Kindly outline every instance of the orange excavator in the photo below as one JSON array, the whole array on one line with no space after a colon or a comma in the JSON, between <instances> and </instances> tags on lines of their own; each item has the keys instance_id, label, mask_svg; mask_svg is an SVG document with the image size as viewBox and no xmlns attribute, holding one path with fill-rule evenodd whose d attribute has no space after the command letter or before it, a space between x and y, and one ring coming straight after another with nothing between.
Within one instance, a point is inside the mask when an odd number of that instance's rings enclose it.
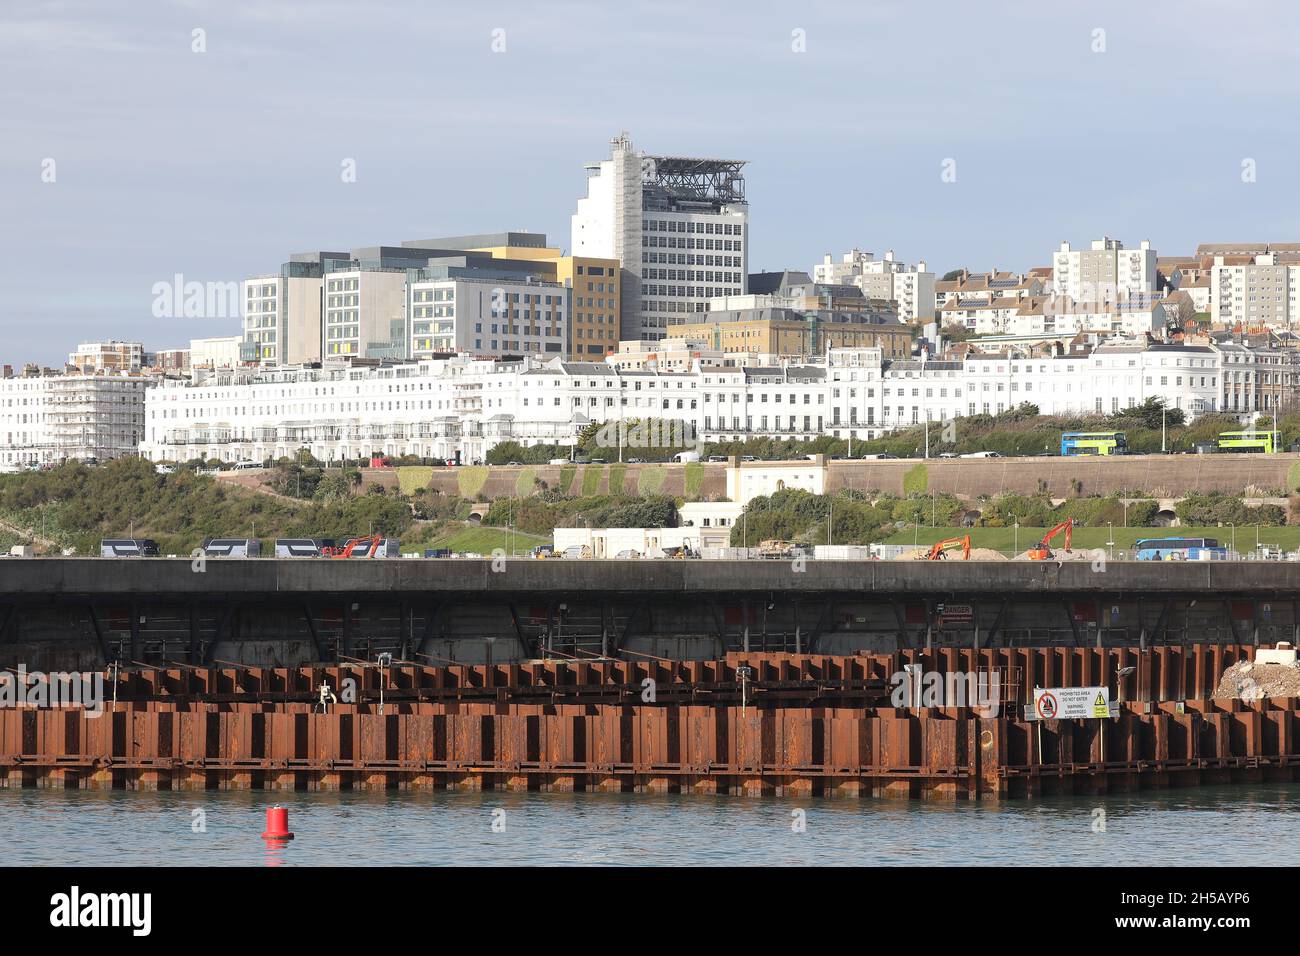
<instances>
[{"instance_id":1,"label":"orange excavator","mask_svg":"<svg viewBox=\"0 0 1300 956\"><path fill-rule=\"evenodd\" d=\"M383 540L383 535L372 535L368 536L350 539L345 546L328 549L322 548L321 555L333 558L350 558L356 556L374 557Z\"/></svg>"},{"instance_id":2,"label":"orange excavator","mask_svg":"<svg viewBox=\"0 0 1300 956\"><path fill-rule=\"evenodd\" d=\"M1064 551L1069 552L1071 549L1072 531L1074 519L1067 519L1049 530L1038 543L1026 553L1029 560L1049 560L1053 558L1054 554L1050 547L1051 541L1059 534L1064 533Z\"/></svg>"},{"instance_id":3,"label":"orange excavator","mask_svg":"<svg viewBox=\"0 0 1300 956\"><path fill-rule=\"evenodd\" d=\"M927 556L927 560L939 560L946 557L945 550L952 548L961 547L964 560L969 560L971 547L971 540L969 535L963 537L946 539L934 544Z\"/></svg>"}]
</instances>

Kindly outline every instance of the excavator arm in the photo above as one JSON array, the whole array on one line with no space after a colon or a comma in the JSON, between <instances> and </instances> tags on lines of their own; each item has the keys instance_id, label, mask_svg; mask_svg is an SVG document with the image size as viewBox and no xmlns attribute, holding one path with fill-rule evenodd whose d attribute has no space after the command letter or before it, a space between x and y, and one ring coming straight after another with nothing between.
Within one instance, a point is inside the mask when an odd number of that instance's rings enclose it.
<instances>
[{"instance_id":1,"label":"excavator arm","mask_svg":"<svg viewBox=\"0 0 1300 956\"><path fill-rule=\"evenodd\" d=\"M964 560L969 560L971 546L970 535L942 540L933 545L927 557L928 560L941 560L944 556L944 552L951 548L961 547Z\"/></svg>"},{"instance_id":2,"label":"excavator arm","mask_svg":"<svg viewBox=\"0 0 1300 956\"><path fill-rule=\"evenodd\" d=\"M1032 560L1049 560L1054 556L1050 546L1053 539L1064 532L1064 550L1068 552L1071 550L1072 538L1072 530L1074 523L1074 519L1067 519L1049 530L1035 547L1028 552L1028 557Z\"/></svg>"}]
</instances>

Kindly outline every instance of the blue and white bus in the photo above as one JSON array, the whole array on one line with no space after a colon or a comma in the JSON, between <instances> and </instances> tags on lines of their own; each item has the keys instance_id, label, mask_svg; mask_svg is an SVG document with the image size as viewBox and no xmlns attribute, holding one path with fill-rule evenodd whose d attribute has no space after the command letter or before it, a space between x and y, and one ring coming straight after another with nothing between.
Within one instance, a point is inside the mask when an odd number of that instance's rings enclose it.
<instances>
[{"instance_id":1,"label":"blue and white bus","mask_svg":"<svg viewBox=\"0 0 1300 956\"><path fill-rule=\"evenodd\" d=\"M1163 538L1140 539L1134 542L1133 548L1137 560L1226 560L1228 556L1228 549L1219 545L1215 538L1169 537Z\"/></svg>"}]
</instances>

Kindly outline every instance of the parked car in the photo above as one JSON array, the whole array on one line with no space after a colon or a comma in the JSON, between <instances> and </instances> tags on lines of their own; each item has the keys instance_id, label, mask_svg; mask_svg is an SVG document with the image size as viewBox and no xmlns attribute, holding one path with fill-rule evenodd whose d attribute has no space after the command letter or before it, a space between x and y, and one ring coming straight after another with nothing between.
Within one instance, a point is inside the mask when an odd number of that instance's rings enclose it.
<instances>
[{"instance_id":1,"label":"parked car","mask_svg":"<svg viewBox=\"0 0 1300 956\"><path fill-rule=\"evenodd\" d=\"M716 455L708 456L707 461L713 463L722 463L727 461L725 456Z\"/></svg>"},{"instance_id":2,"label":"parked car","mask_svg":"<svg viewBox=\"0 0 1300 956\"><path fill-rule=\"evenodd\" d=\"M249 460L241 460L233 464L233 470L237 471L246 470L260 469L263 467L261 463Z\"/></svg>"},{"instance_id":3,"label":"parked car","mask_svg":"<svg viewBox=\"0 0 1300 956\"><path fill-rule=\"evenodd\" d=\"M628 464L640 464L645 463L645 460L639 457L634 457L626 459Z\"/></svg>"},{"instance_id":4,"label":"parked car","mask_svg":"<svg viewBox=\"0 0 1300 956\"><path fill-rule=\"evenodd\" d=\"M940 452L937 457L941 459L954 459L958 458L957 453L953 452Z\"/></svg>"},{"instance_id":5,"label":"parked car","mask_svg":"<svg viewBox=\"0 0 1300 956\"><path fill-rule=\"evenodd\" d=\"M162 475L170 475L175 473L176 469L174 465L161 463L155 466L156 473Z\"/></svg>"},{"instance_id":6,"label":"parked car","mask_svg":"<svg viewBox=\"0 0 1300 956\"><path fill-rule=\"evenodd\" d=\"M755 462L758 460L755 456L749 455L745 455L740 458L741 462L750 463Z\"/></svg>"},{"instance_id":7,"label":"parked car","mask_svg":"<svg viewBox=\"0 0 1300 956\"><path fill-rule=\"evenodd\" d=\"M592 556L591 547L584 545L576 545L565 548L561 556L566 559L580 559L589 558Z\"/></svg>"}]
</instances>

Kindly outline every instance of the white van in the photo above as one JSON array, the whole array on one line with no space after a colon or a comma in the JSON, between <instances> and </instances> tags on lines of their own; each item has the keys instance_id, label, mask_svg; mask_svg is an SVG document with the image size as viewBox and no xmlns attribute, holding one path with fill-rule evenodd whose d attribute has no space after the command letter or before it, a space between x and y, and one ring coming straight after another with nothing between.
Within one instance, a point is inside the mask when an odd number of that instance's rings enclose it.
<instances>
[{"instance_id":1,"label":"white van","mask_svg":"<svg viewBox=\"0 0 1300 956\"><path fill-rule=\"evenodd\" d=\"M960 457L965 459L1001 458L1001 454L995 451L981 451L961 455Z\"/></svg>"},{"instance_id":2,"label":"white van","mask_svg":"<svg viewBox=\"0 0 1300 956\"><path fill-rule=\"evenodd\" d=\"M684 451L678 453L673 456L672 461L676 463L681 463L698 462L700 459L700 454L695 451Z\"/></svg>"}]
</instances>

